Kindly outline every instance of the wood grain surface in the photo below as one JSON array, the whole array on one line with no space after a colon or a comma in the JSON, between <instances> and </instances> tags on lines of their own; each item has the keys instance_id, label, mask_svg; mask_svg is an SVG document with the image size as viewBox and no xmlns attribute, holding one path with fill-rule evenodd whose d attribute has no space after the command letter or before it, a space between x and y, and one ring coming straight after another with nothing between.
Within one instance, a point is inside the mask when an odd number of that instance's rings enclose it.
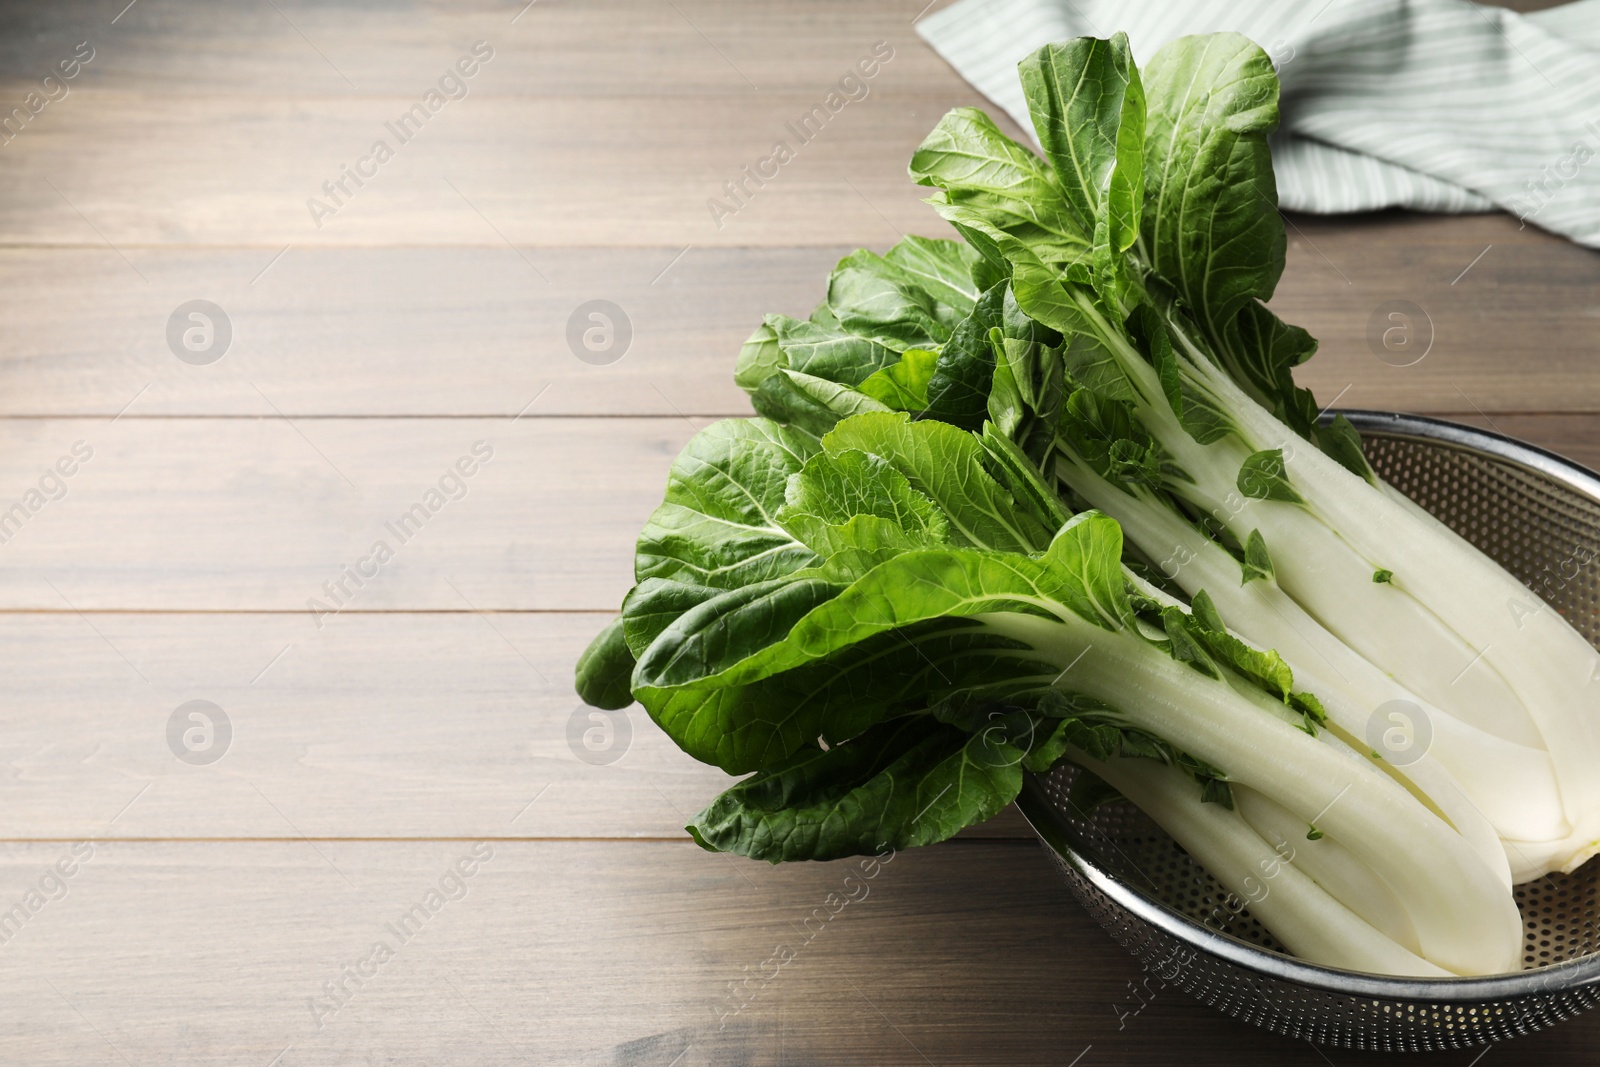
<instances>
[{"instance_id":1,"label":"wood grain surface","mask_svg":"<svg viewBox=\"0 0 1600 1067\"><path fill-rule=\"evenodd\" d=\"M726 780L679 753L638 708L596 720L571 691L574 658L629 585L632 540L678 447L713 419L750 412L729 371L738 345L766 311L804 313L820 299L828 267L850 249L943 231L904 172L911 151L943 111L982 100L915 37L923 0L634 0L375 4L237 0L101 0L45 5L0 2L0 112L85 41L94 49L78 79L0 148L0 515L36 490L47 502L0 534L0 903L43 901L16 931L0 926L0 1063L765 1065L908 1064L1345 1064L1373 1058L1270 1037L1143 980L1137 964L1069 900L1014 810L948 844L895 856L842 911L826 911L855 862L772 867L701 853L680 829ZM1600 468L1600 257L1497 214L1443 219L1387 213L1349 218L1289 217L1289 266L1273 306L1323 342L1301 377L1326 403L1436 413L1533 441ZM748 204L718 224L706 205L881 41L893 58ZM455 98L319 226L307 205L479 40L494 50ZM168 319L193 299L218 304L232 329L227 351L205 366L175 358ZM609 362L579 360L567 337L576 308L593 299L619 306L630 335ZM1485 1054L1551 1064L1591 1062L1599 1015ZM208 701L228 724L210 764L177 759L169 736L188 701ZM446 501L403 539L390 526L433 489ZM408 937L389 928L432 891L445 903ZM394 557L359 587L345 576L381 539ZM1375 342L1405 301L1403 356ZM347 977L382 941L391 950L368 978ZM1466 1067L1479 1052L1436 1057Z\"/></svg>"}]
</instances>

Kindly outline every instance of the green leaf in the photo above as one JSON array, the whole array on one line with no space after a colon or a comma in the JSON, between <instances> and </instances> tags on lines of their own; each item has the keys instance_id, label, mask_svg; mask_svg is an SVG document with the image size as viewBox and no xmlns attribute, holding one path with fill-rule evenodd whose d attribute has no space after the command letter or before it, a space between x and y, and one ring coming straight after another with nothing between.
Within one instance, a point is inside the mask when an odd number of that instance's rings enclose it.
<instances>
[{"instance_id":1,"label":"green leaf","mask_svg":"<svg viewBox=\"0 0 1600 1067\"><path fill-rule=\"evenodd\" d=\"M854 387L899 359L897 352L845 330L835 322L800 321L784 315L769 315L742 347L735 368L735 383L751 395L758 413L775 421L799 427L814 435L825 432L839 416L813 383L796 388L796 380L783 380L778 376L789 371Z\"/></svg>"},{"instance_id":2,"label":"green leaf","mask_svg":"<svg viewBox=\"0 0 1600 1067\"><path fill-rule=\"evenodd\" d=\"M1292 671L1276 651L1256 649L1246 644L1227 631L1208 594L1202 589L1192 599L1189 632L1203 646L1214 661L1231 669L1276 699L1289 703L1293 684Z\"/></svg>"},{"instance_id":3,"label":"green leaf","mask_svg":"<svg viewBox=\"0 0 1600 1067\"><path fill-rule=\"evenodd\" d=\"M1054 568L1056 577L1069 575L1072 581L1056 586L1055 598L1088 621L1114 631L1133 627L1133 614L1121 568L1123 537L1121 527L1112 519L1097 511L1086 511L1073 516L1057 533L1042 559Z\"/></svg>"},{"instance_id":4,"label":"green leaf","mask_svg":"<svg viewBox=\"0 0 1600 1067\"><path fill-rule=\"evenodd\" d=\"M1371 484L1377 485L1377 478L1366 458L1359 433L1343 413L1339 413L1327 425L1318 425L1314 431L1314 440L1320 449L1347 469Z\"/></svg>"},{"instance_id":5,"label":"green leaf","mask_svg":"<svg viewBox=\"0 0 1600 1067\"><path fill-rule=\"evenodd\" d=\"M990 460L989 466L998 481L1018 505L1032 512L1047 529L1057 530L1069 520L1072 514L1039 469L1009 437L992 424L985 424L980 440Z\"/></svg>"},{"instance_id":6,"label":"green leaf","mask_svg":"<svg viewBox=\"0 0 1600 1067\"><path fill-rule=\"evenodd\" d=\"M775 320L782 317L769 315L742 346L735 367L735 383L747 392L754 392L762 382L782 368L788 366L787 356L779 343Z\"/></svg>"},{"instance_id":7,"label":"green leaf","mask_svg":"<svg viewBox=\"0 0 1600 1067\"><path fill-rule=\"evenodd\" d=\"M1079 335L1094 335L1092 322L1066 286L1061 275L1038 258L1027 248L1008 248L1007 253L1013 272L1011 282L1016 301L1028 316L1070 338Z\"/></svg>"},{"instance_id":8,"label":"green leaf","mask_svg":"<svg viewBox=\"0 0 1600 1067\"><path fill-rule=\"evenodd\" d=\"M1129 316L1127 325L1130 336L1156 369L1164 397L1182 423L1185 411L1182 377L1167 326L1159 313L1150 304L1139 304ZM1130 395L1124 399L1136 399Z\"/></svg>"},{"instance_id":9,"label":"green leaf","mask_svg":"<svg viewBox=\"0 0 1600 1067\"><path fill-rule=\"evenodd\" d=\"M1292 370L1315 354L1318 343L1303 328L1285 323L1259 302L1252 300L1245 303L1213 343L1226 371L1249 394L1271 410L1298 433L1311 437L1318 407L1309 391L1294 386Z\"/></svg>"},{"instance_id":10,"label":"green leaf","mask_svg":"<svg viewBox=\"0 0 1600 1067\"><path fill-rule=\"evenodd\" d=\"M1233 810L1233 801L1231 791L1226 779L1203 771L1193 774L1201 788L1201 802L1217 804L1229 810Z\"/></svg>"},{"instance_id":11,"label":"green leaf","mask_svg":"<svg viewBox=\"0 0 1600 1067\"><path fill-rule=\"evenodd\" d=\"M682 613L641 651L636 651L635 690L642 684L660 688L715 677L771 647L781 647L794 625L819 605L825 604L841 592L838 585L816 577L772 579L721 592ZM651 585L642 581L635 591L652 589ZM863 632L863 638L879 631ZM799 657L792 666L806 661Z\"/></svg>"},{"instance_id":12,"label":"green leaf","mask_svg":"<svg viewBox=\"0 0 1600 1067\"><path fill-rule=\"evenodd\" d=\"M1029 751L1024 761L1024 768L1035 774L1045 773L1073 748L1093 752L1100 751L1114 753L1121 747L1121 729L1115 726L1087 723L1077 717L1046 723L1046 730Z\"/></svg>"},{"instance_id":13,"label":"green leaf","mask_svg":"<svg viewBox=\"0 0 1600 1067\"><path fill-rule=\"evenodd\" d=\"M1290 694L1289 701L1290 706L1301 713L1306 720L1307 732L1315 734L1314 726L1324 724L1327 720L1327 713L1318 699L1312 694L1308 692L1295 692Z\"/></svg>"},{"instance_id":14,"label":"green leaf","mask_svg":"<svg viewBox=\"0 0 1600 1067\"><path fill-rule=\"evenodd\" d=\"M943 422L928 420L912 421L902 413L861 415L840 423L822 440L824 450L835 455L851 448L881 456L908 478L911 485L936 503L949 520L952 543L1026 552L1037 551L1049 543L1050 532L1032 515L1020 508L984 468L984 448L975 436Z\"/></svg>"},{"instance_id":15,"label":"green leaf","mask_svg":"<svg viewBox=\"0 0 1600 1067\"><path fill-rule=\"evenodd\" d=\"M1007 290L1001 308L1001 326L1003 334L1008 340L1023 341L1044 350L1059 347L1063 340L1061 333L1030 317L1017 301L1015 293Z\"/></svg>"},{"instance_id":16,"label":"green leaf","mask_svg":"<svg viewBox=\"0 0 1600 1067\"><path fill-rule=\"evenodd\" d=\"M961 242L913 236L906 236L884 254L884 258L898 267L920 287L942 305L953 309L963 315L969 314L983 288L974 281L973 273L982 261L981 255Z\"/></svg>"},{"instance_id":17,"label":"green leaf","mask_svg":"<svg viewBox=\"0 0 1600 1067\"><path fill-rule=\"evenodd\" d=\"M840 261L829 280L828 305L844 329L900 353L910 348L934 349L948 339L952 329L971 309L945 304L921 286L919 279L887 258L860 249Z\"/></svg>"},{"instance_id":18,"label":"green leaf","mask_svg":"<svg viewBox=\"0 0 1600 1067\"><path fill-rule=\"evenodd\" d=\"M736 774L767 768L823 735L834 741L848 740L875 723L927 707L928 702L968 688L1001 697L1027 683L1017 680L1055 673L1032 654L960 617L934 618L880 627L807 658L786 659L797 651L793 645L765 650L757 662L741 670L736 684L723 684L728 676L669 688L639 688L640 699L653 718L686 753ZM916 554L910 553L867 574L858 584ZM780 660L784 669L762 670Z\"/></svg>"},{"instance_id":19,"label":"green leaf","mask_svg":"<svg viewBox=\"0 0 1600 1067\"><path fill-rule=\"evenodd\" d=\"M908 349L899 361L874 374L858 386L860 392L879 401L891 411L921 412L929 406L929 383L942 356L938 353L920 349Z\"/></svg>"},{"instance_id":20,"label":"green leaf","mask_svg":"<svg viewBox=\"0 0 1600 1067\"><path fill-rule=\"evenodd\" d=\"M1137 398L1137 392L1113 354L1096 338L1088 334L1078 334L1069 338L1061 353L1066 373L1075 383L1109 401L1134 402Z\"/></svg>"},{"instance_id":21,"label":"green leaf","mask_svg":"<svg viewBox=\"0 0 1600 1067\"><path fill-rule=\"evenodd\" d=\"M1020 397L1029 422L1051 435L1065 389L1065 368L1060 356L1065 341L1060 333L1034 320L1023 311L1009 287L1002 305L1001 341L995 349L1000 362L1006 365Z\"/></svg>"},{"instance_id":22,"label":"green leaf","mask_svg":"<svg viewBox=\"0 0 1600 1067\"><path fill-rule=\"evenodd\" d=\"M986 426L997 426L1000 433L1010 439L1019 433L1030 413L1019 379L1025 379L1029 369L1025 364L1031 353L1019 351L1014 347L1018 343L1004 337L1000 327L990 330L990 345L996 356L988 397L985 405L987 417Z\"/></svg>"},{"instance_id":23,"label":"green leaf","mask_svg":"<svg viewBox=\"0 0 1600 1067\"><path fill-rule=\"evenodd\" d=\"M794 533L826 560L826 565L817 572L819 577L843 583L853 582L877 566L908 551L938 543L931 539L916 539L892 520L873 515L855 515L837 524L829 524L812 515L796 514L787 520Z\"/></svg>"},{"instance_id":24,"label":"green leaf","mask_svg":"<svg viewBox=\"0 0 1600 1067\"><path fill-rule=\"evenodd\" d=\"M1026 245L1042 262L1060 267L1073 263L1087 263L1091 248L1092 228L1075 217L1050 168L1025 147L1005 136L983 112L972 108L958 108L946 114L914 154L909 168L913 181L945 191L934 200L957 209L955 220L972 230L962 234L992 261L999 250L1009 260L1013 252L1005 247L1008 241Z\"/></svg>"},{"instance_id":25,"label":"green leaf","mask_svg":"<svg viewBox=\"0 0 1600 1067\"><path fill-rule=\"evenodd\" d=\"M989 362L984 371L984 379L973 392L973 402L961 418L950 418L950 412L930 408L927 415L974 430L991 421L1021 445L1029 445L1030 454L1043 454L1050 444L1061 399L1064 376L1056 348L1061 342L1061 335L1024 314L1007 285L998 304L998 317L990 318L987 344L980 344L974 335L973 348L981 351ZM979 394L978 389L987 391L987 397Z\"/></svg>"},{"instance_id":26,"label":"green leaf","mask_svg":"<svg viewBox=\"0 0 1600 1067\"><path fill-rule=\"evenodd\" d=\"M1100 218L1109 219L1109 244L1116 253L1127 249L1138 235L1138 220L1143 191L1143 145L1145 106L1143 91L1125 34L1119 33L1109 40L1084 37L1043 47L1019 63L1019 75L1036 132L1079 233L1093 233Z\"/></svg>"},{"instance_id":27,"label":"green leaf","mask_svg":"<svg viewBox=\"0 0 1600 1067\"><path fill-rule=\"evenodd\" d=\"M1092 280L1097 289L1111 306L1123 306L1129 284L1122 254L1137 240L1144 193L1144 159L1145 103L1143 89L1124 34L1118 34L1109 41L1086 37L1044 47L1018 66L1034 126L1079 226L1092 234Z\"/></svg>"},{"instance_id":28,"label":"green leaf","mask_svg":"<svg viewBox=\"0 0 1600 1067\"><path fill-rule=\"evenodd\" d=\"M642 654L651 642L680 616L723 591L748 585L784 580L822 561L778 523L775 517L784 504L789 480L816 450L815 443L802 434L765 419L720 421L697 434L677 457L669 473L665 499L647 521L636 546L635 586L623 603L622 636L634 657Z\"/></svg>"},{"instance_id":29,"label":"green leaf","mask_svg":"<svg viewBox=\"0 0 1600 1067\"><path fill-rule=\"evenodd\" d=\"M887 405L853 388L826 379L785 368L767 378L751 395L752 405L760 415L817 439L828 432L840 419L865 412L891 410Z\"/></svg>"},{"instance_id":30,"label":"green leaf","mask_svg":"<svg viewBox=\"0 0 1600 1067\"><path fill-rule=\"evenodd\" d=\"M794 392L806 399L818 413L818 419L825 412L829 429L839 420L861 413L889 411L888 405L876 399L859 387L853 388L846 384L837 383L831 379L785 368L779 375L790 383Z\"/></svg>"},{"instance_id":31,"label":"green leaf","mask_svg":"<svg viewBox=\"0 0 1600 1067\"><path fill-rule=\"evenodd\" d=\"M594 707L609 710L624 708L633 702L630 683L635 660L624 638L622 620L620 616L608 623L594 639L579 658L576 669L576 689L584 702Z\"/></svg>"},{"instance_id":32,"label":"green leaf","mask_svg":"<svg viewBox=\"0 0 1600 1067\"><path fill-rule=\"evenodd\" d=\"M1318 699L1312 694L1308 692L1295 692L1290 694L1289 702L1291 706L1314 718L1319 722L1325 721L1327 717L1326 712Z\"/></svg>"},{"instance_id":33,"label":"green leaf","mask_svg":"<svg viewBox=\"0 0 1600 1067\"><path fill-rule=\"evenodd\" d=\"M910 551L875 569L843 591L814 579L799 578L726 593L682 615L641 655L635 673L634 695L649 707L648 690L694 686L706 689L733 687L823 659L866 638L930 620L1008 610L1036 613L1041 602L1054 601L1094 624L1112 630L1122 629L1132 617L1120 570L1122 531L1114 521L1095 511L1073 517L1038 560L1015 553L962 549ZM807 596L815 600L815 608L784 631L785 620ZM774 591L790 599L780 606L761 602Z\"/></svg>"},{"instance_id":34,"label":"green leaf","mask_svg":"<svg viewBox=\"0 0 1600 1067\"><path fill-rule=\"evenodd\" d=\"M626 642L634 659L640 656L660 634L686 612L726 591L721 589L696 582L684 582L661 578L649 577L636 584L625 597L621 615Z\"/></svg>"},{"instance_id":35,"label":"green leaf","mask_svg":"<svg viewBox=\"0 0 1600 1067\"><path fill-rule=\"evenodd\" d=\"M1293 385L1292 369L1316 353L1316 341L1303 329L1285 323L1266 307L1284 267L1285 242L1267 139L1278 122L1278 80L1264 51L1237 33L1180 38L1161 49L1146 69L1148 112L1146 136L1147 196L1142 230L1150 267L1173 285L1220 365L1241 387L1298 432L1315 439L1320 448L1369 481L1372 477L1353 432L1313 430L1317 407L1309 392Z\"/></svg>"},{"instance_id":36,"label":"green leaf","mask_svg":"<svg viewBox=\"0 0 1600 1067\"><path fill-rule=\"evenodd\" d=\"M1199 632L1226 632L1226 627L1213 601L1205 591L1201 590L1194 597L1190 606L1190 613L1195 624L1199 628Z\"/></svg>"},{"instance_id":37,"label":"green leaf","mask_svg":"<svg viewBox=\"0 0 1600 1067\"><path fill-rule=\"evenodd\" d=\"M948 220L964 241L980 255L983 264L975 270L975 280L982 280L980 291L986 290L1009 276L1011 267L995 238L989 234L989 227L975 227L958 221ZM943 192L934 195L941 201L948 199ZM924 202L932 203L935 198L930 198Z\"/></svg>"},{"instance_id":38,"label":"green leaf","mask_svg":"<svg viewBox=\"0 0 1600 1067\"><path fill-rule=\"evenodd\" d=\"M835 526L859 515L872 515L891 520L919 544L928 545L946 540L947 522L932 500L912 487L907 477L886 459L859 449L837 448L812 456L798 474L790 478L786 492L786 502L776 519L786 526L796 515L810 515Z\"/></svg>"},{"instance_id":39,"label":"green leaf","mask_svg":"<svg viewBox=\"0 0 1600 1067\"><path fill-rule=\"evenodd\" d=\"M817 562L816 557L779 526L774 517L784 502L788 478L799 470L817 447L803 436L768 420L759 418L722 420L695 435L675 460L669 473L664 502L650 517L638 538L634 577L639 581L654 577L725 589L786 575Z\"/></svg>"},{"instance_id":40,"label":"green leaf","mask_svg":"<svg viewBox=\"0 0 1600 1067\"><path fill-rule=\"evenodd\" d=\"M970 240L960 227L956 227L969 248L977 255L972 267L973 279L980 294L1007 280L1010 273L1009 263L993 254L997 249L991 250L978 242Z\"/></svg>"},{"instance_id":41,"label":"green leaf","mask_svg":"<svg viewBox=\"0 0 1600 1067\"><path fill-rule=\"evenodd\" d=\"M1242 584L1247 584L1251 581L1259 579L1275 580L1275 570L1264 538L1258 529L1253 529L1247 538L1244 548L1244 559L1242 563Z\"/></svg>"},{"instance_id":42,"label":"green leaf","mask_svg":"<svg viewBox=\"0 0 1600 1067\"><path fill-rule=\"evenodd\" d=\"M1210 678L1220 678L1221 674L1206 645L1199 638L1201 631L1192 625L1191 617L1177 607L1169 606L1162 611L1162 618L1172 657Z\"/></svg>"},{"instance_id":43,"label":"green leaf","mask_svg":"<svg viewBox=\"0 0 1600 1067\"><path fill-rule=\"evenodd\" d=\"M1059 724L1050 740L1035 750L1034 763L1043 763L1054 752L1066 753L1069 749L1081 749L1099 760L1108 760L1121 752L1131 757L1144 746L1141 742L1147 734L1129 733L1118 726L1069 718Z\"/></svg>"},{"instance_id":44,"label":"green leaf","mask_svg":"<svg viewBox=\"0 0 1600 1067\"><path fill-rule=\"evenodd\" d=\"M971 735L922 715L885 722L854 739L827 749L807 749L725 791L687 827L702 847L770 861L821 860L900 849L945 840L964 827L989 819L1020 792L1022 751L983 734Z\"/></svg>"},{"instance_id":45,"label":"green leaf","mask_svg":"<svg viewBox=\"0 0 1600 1067\"><path fill-rule=\"evenodd\" d=\"M1241 493L1250 498L1304 504L1304 500L1289 482L1284 465L1282 449L1272 449L1254 453L1243 462L1237 480L1237 486Z\"/></svg>"},{"instance_id":46,"label":"green leaf","mask_svg":"<svg viewBox=\"0 0 1600 1067\"><path fill-rule=\"evenodd\" d=\"M895 350L849 331L841 325L796 320L785 316L768 316L767 321L772 327L786 360L785 366L796 371L854 387L899 359Z\"/></svg>"},{"instance_id":47,"label":"green leaf","mask_svg":"<svg viewBox=\"0 0 1600 1067\"><path fill-rule=\"evenodd\" d=\"M1236 429L1232 416L1224 404L1208 393L1202 391L1192 379L1186 376L1182 383L1183 406L1182 425L1192 438L1202 445L1213 443L1235 433Z\"/></svg>"},{"instance_id":48,"label":"green leaf","mask_svg":"<svg viewBox=\"0 0 1600 1067\"><path fill-rule=\"evenodd\" d=\"M1277 200L1267 136L1278 123L1278 79L1267 54L1245 37L1231 32L1175 39L1157 52L1143 72L1147 101L1145 174L1147 190L1141 227L1151 267L1174 286L1213 343L1221 341L1244 307L1270 298L1284 266L1285 238Z\"/></svg>"},{"instance_id":49,"label":"green leaf","mask_svg":"<svg viewBox=\"0 0 1600 1067\"><path fill-rule=\"evenodd\" d=\"M1123 439L1112 443L1108 455L1108 463L1113 479L1128 484L1154 489L1161 485L1162 475L1161 455L1157 449L1143 445L1133 440Z\"/></svg>"},{"instance_id":50,"label":"green leaf","mask_svg":"<svg viewBox=\"0 0 1600 1067\"><path fill-rule=\"evenodd\" d=\"M1004 326L990 331L990 343L996 355L994 379L988 402L988 417L1030 457L1042 463L1054 446L1055 429L1067 383L1065 366L1061 358L1061 335L1026 317L1008 291L1004 307Z\"/></svg>"},{"instance_id":51,"label":"green leaf","mask_svg":"<svg viewBox=\"0 0 1600 1067\"><path fill-rule=\"evenodd\" d=\"M1158 490L1162 486L1164 453L1138 422L1129 403L1103 398L1090 389L1079 389L1070 395L1063 410L1058 428L1062 437L1081 460L1102 477L1126 491L1141 489Z\"/></svg>"},{"instance_id":52,"label":"green leaf","mask_svg":"<svg viewBox=\"0 0 1600 1067\"><path fill-rule=\"evenodd\" d=\"M1164 396L1184 429L1199 444L1210 444L1237 431L1228 408L1191 376L1182 373L1167 323L1150 304L1140 304L1128 319L1130 334L1156 368ZM1151 288L1159 288L1159 279L1150 278L1146 280Z\"/></svg>"},{"instance_id":53,"label":"green leaf","mask_svg":"<svg viewBox=\"0 0 1600 1067\"><path fill-rule=\"evenodd\" d=\"M838 571L855 579L875 565L911 549L932 547L946 542L949 527L943 515L927 497L913 489L904 475L880 458L854 449L834 454L823 453L811 458L800 474L790 479L787 504L778 512L778 521Z\"/></svg>"},{"instance_id":54,"label":"green leaf","mask_svg":"<svg viewBox=\"0 0 1600 1067\"><path fill-rule=\"evenodd\" d=\"M992 730L1003 736L1007 742L1026 747L1033 730L1033 718L1027 709L1020 704L962 691L931 706L928 712L936 719L970 733Z\"/></svg>"},{"instance_id":55,"label":"green leaf","mask_svg":"<svg viewBox=\"0 0 1600 1067\"><path fill-rule=\"evenodd\" d=\"M996 359L990 336L991 331L1002 324L1006 286L1001 282L982 293L969 315L956 327L942 349L928 387L927 417L950 423L966 430L978 430L987 415Z\"/></svg>"},{"instance_id":56,"label":"green leaf","mask_svg":"<svg viewBox=\"0 0 1600 1067\"><path fill-rule=\"evenodd\" d=\"M1052 748L1063 737L1062 753L1078 763L1083 772L1092 773L1088 764L1095 762L1103 763L1116 758L1139 758L1150 759L1176 768L1195 780L1200 789L1200 798L1203 803L1216 803L1231 809L1234 802L1226 773L1176 748L1161 738L1140 730L1068 720L1056 732L1051 741ZM1069 792L1069 802L1086 816L1093 806L1111 799L1120 799L1120 795L1102 782L1100 786L1089 786L1089 796L1076 801ZM1102 789L1110 791L1108 795L1102 794Z\"/></svg>"}]
</instances>

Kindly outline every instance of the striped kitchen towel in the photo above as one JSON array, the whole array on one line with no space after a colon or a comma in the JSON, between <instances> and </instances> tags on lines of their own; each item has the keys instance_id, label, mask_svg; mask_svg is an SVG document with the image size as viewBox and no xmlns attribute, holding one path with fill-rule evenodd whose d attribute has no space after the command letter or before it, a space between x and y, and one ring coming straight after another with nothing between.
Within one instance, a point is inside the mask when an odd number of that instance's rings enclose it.
<instances>
[{"instance_id":1,"label":"striped kitchen towel","mask_svg":"<svg viewBox=\"0 0 1600 1067\"><path fill-rule=\"evenodd\" d=\"M1165 42L1183 35L1230 30L1249 36L1269 52L1281 77L1282 123L1272 143L1280 202L1285 208L1326 214L1399 206L1434 212L1474 212L1503 208L1525 221L1600 249L1600 0L1583 0L1528 15L1458 0L963 0L917 22L919 32L962 76L1032 133L1015 64L1043 44L1085 34L1103 37L1125 30L1141 65Z\"/></svg>"}]
</instances>

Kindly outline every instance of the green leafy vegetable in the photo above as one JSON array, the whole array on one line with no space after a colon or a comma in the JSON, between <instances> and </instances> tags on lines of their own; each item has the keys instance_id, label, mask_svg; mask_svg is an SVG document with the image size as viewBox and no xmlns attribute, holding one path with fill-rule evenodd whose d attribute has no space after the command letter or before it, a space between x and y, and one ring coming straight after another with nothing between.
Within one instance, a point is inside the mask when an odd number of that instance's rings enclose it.
<instances>
[{"instance_id":1,"label":"green leafy vegetable","mask_svg":"<svg viewBox=\"0 0 1600 1067\"><path fill-rule=\"evenodd\" d=\"M741 349L734 376L762 418L721 422L696 437L673 466L664 502L640 534L633 591L578 665L579 692L595 706L620 707L631 695L687 754L747 777L712 802L688 828L704 847L775 861L822 859L939 841L1008 804L1028 774L1079 764L1069 801L1086 812L1121 797L1140 805L1220 879L1259 870L1293 837L1304 850L1259 915L1293 950L1340 967L1420 975L1497 973L1520 959L1521 927L1509 883L1583 861L1600 838L1600 741L1586 724L1583 686L1600 660L1553 611L1503 619L1520 585L1379 482L1348 419L1326 415L1292 376L1317 343L1267 309L1285 261L1267 138L1278 122L1278 81L1264 52L1237 34L1175 40L1139 71L1122 36L1048 45L1019 68L1043 159L970 108L947 114L912 157L911 174L963 242L908 237L886 251L845 256L808 319L769 315ZM1374 708L1415 706L1438 727L1428 759L1401 764L1361 744ZM1473 687L1453 682L1481 660Z\"/></svg>"}]
</instances>

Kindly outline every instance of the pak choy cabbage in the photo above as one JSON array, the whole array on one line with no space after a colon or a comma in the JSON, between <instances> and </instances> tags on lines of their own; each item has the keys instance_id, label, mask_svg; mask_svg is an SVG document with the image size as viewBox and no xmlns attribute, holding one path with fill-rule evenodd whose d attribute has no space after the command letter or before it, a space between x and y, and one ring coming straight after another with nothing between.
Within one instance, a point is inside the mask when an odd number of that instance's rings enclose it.
<instances>
[{"instance_id":1,"label":"pak choy cabbage","mask_svg":"<svg viewBox=\"0 0 1600 1067\"><path fill-rule=\"evenodd\" d=\"M1244 37L1220 34L1174 40L1139 71L1122 35L1046 46L1018 68L1044 158L1008 138L980 110L952 110L912 157L911 174L962 241L908 237L882 255L858 250L831 273L827 299L805 319L770 314L741 351L734 373L759 415L711 425L686 446L636 547L636 587L578 664L578 692L599 708L639 702L686 753L745 778L710 803L687 829L703 847L774 861L833 858L932 843L993 815L1019 794L1024 774L1077 764L1076 803L1131 799L1230 889L1274 873L1252 912L1297 956L1344 969L1437 977L1517 970L1523 932L1511 885L1586 861L1600 835L1600 745L1592 715L1600 655L1514 578L1374 475L1347 420L1325 418L1291 374L1317 345L1266 308L1284 264L1285 239L1266 138L1276 124L1278 81L1267 55ZM1374 711L1400 703L1428 721L1432 743L1405 761L1386 759L1364 739Z\"/></svg>"}]
</instances>

